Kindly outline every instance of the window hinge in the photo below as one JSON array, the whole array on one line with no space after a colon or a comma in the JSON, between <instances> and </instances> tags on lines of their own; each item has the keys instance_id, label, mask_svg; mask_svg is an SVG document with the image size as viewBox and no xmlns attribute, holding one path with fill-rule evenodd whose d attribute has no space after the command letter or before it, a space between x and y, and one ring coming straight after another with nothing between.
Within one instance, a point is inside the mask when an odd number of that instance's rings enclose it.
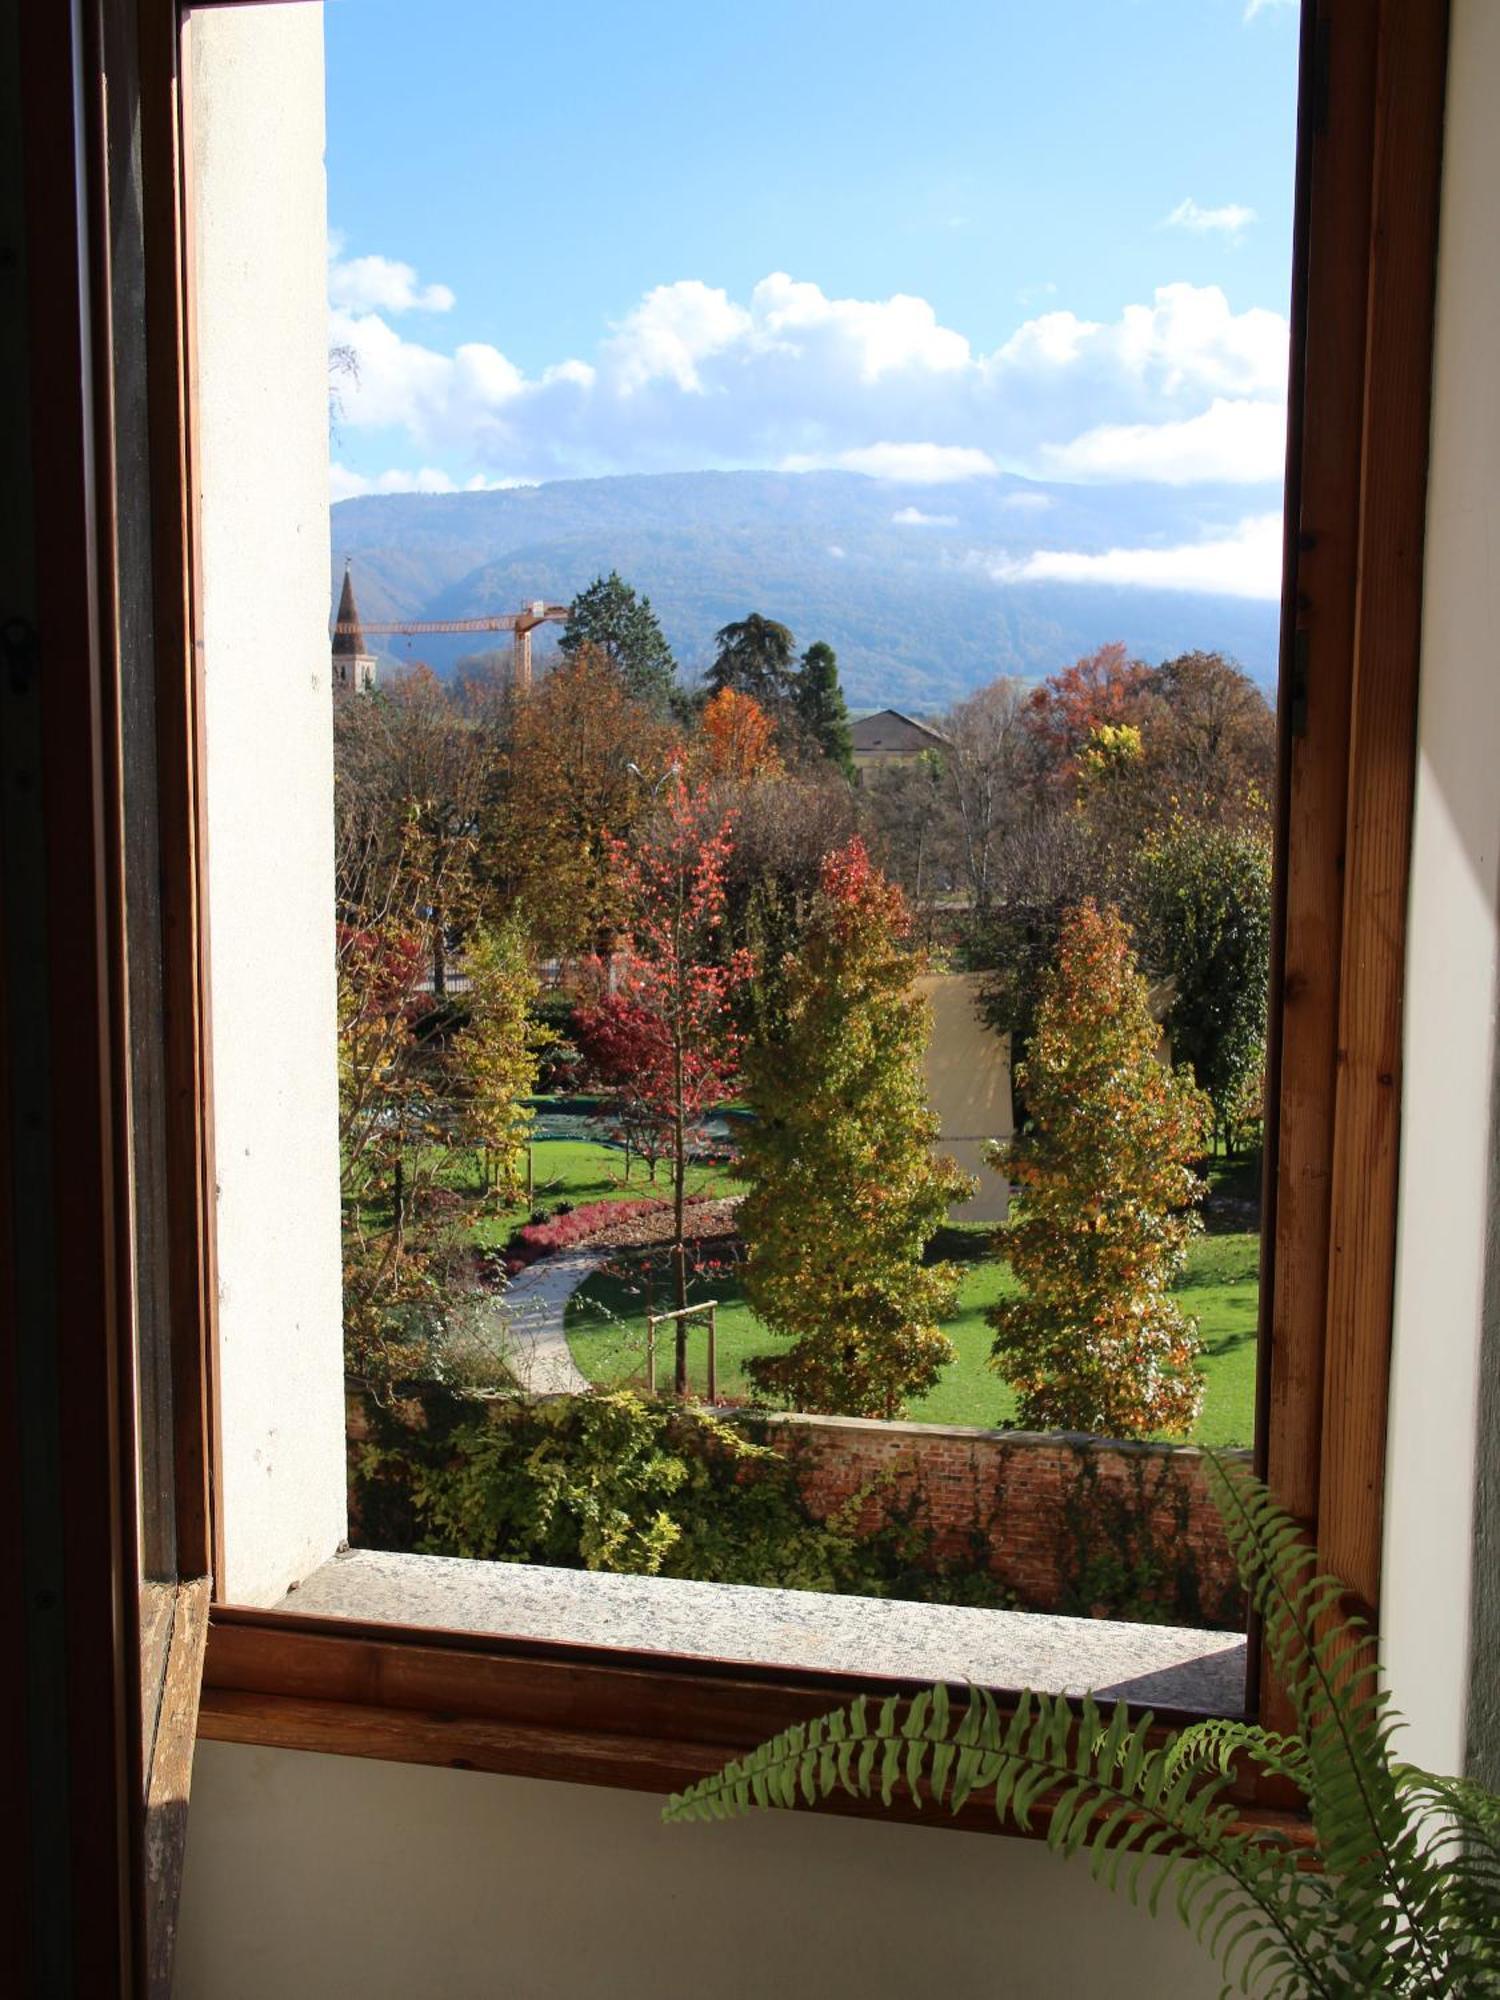
<instances>
[{"instance_id":1,"label":"window hinge","mask_svg":"<svg viewBox=\"0 0 1500 2000\"><path fill-rule=\"evenodd\" d=\"M1290 720L1291 733L1295 739L1306 737L1308 722L1309 660L1309 640L1306 628L1299 626L1294 630L1289 692Z\"/></svg>"}]
</instances>

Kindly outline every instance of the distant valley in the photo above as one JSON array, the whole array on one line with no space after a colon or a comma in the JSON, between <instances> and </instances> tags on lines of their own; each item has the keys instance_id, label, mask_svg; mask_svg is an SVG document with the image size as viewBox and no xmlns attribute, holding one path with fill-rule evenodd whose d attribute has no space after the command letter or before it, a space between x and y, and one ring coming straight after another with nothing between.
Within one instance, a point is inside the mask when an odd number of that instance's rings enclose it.
<instances>
[{"instance_id":1,"label":"distant valley","mask_svg":"<svg viewBox=\"0 0 1500 2000\"><path fill-rule=\"evenodd\" d=\"M1000 674L1040 678L1103 642L1118 639L1150 661L1195 647L1232 653L1267 688L1275 675L1278 611L1274 602L1148 588L1005 580L1008 568L1040 548L1093 552L1191 542L1278 506L1279 494L1241 488L1177 490L1162 486L1051 486L1001 477L948 486L908 485L852 473L717 472L624 476L495 491L358 497L332 510L334 588L350 559L360 610L371 621L461 618L511 610L537 597L566 602L596 575L614 568L652 600L687 679L709 664L716 628L755 609L792 627L800 647L821 638L835 646L850 706L938 710ZM371 642L387 661L423 659L440 672L505 637L429 636Z\"/></svg>"}]
</instances>

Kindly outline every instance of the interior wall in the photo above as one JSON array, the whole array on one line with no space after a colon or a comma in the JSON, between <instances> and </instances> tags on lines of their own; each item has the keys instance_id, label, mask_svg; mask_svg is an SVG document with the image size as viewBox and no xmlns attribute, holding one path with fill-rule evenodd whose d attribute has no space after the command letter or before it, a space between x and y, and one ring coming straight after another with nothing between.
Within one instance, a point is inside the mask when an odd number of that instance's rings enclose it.
<instances>
[{"instance_id":1,"label":"interior wall","mask_svg":"<svg viewBox=\"0 0 1500 2000\"><path fill-rule=\"evenodd\" d=\"M1439 261L1432 444L1426 548L1417 784L1404 1045L1401 1199L1390 1417L1383 1598L1386 1666L1396 1700L1410 1720L1401 1753L1444 1772L1464 1769L1475 1559L1471 1532L1486 1299L1486 1262L1496 1196L1492 1117L1500 931L1500 670L1494 641L1500 626L1500 391L1493 344L1500 319L1500 241L1493 222L1494 189L1500 185L1500 133L1492 109L1500 78L1500 11L1491 0L1454 0ZM1496 1678L1480 1657L1481 1687Z\"/></svg>"},{"instance_id":2,"label":"interior wall","mask_svg":"<svg viewBox=\"0 0 1500 2000\"><path fill-rule=\"evenodd\" d=\"M583 2000L649 2000L689 1991L699 2000L871 2000L929 1992L950 2000L1040 2000L1096 1992L1118 2000L1209 2000L1220 1984L1173 1914L1154 1920L1033 1844L1015 1839L777 1813L719 1826L663 1827L655 1797L369 1761L201 1744L197 1755L176 1991L179 2000L262 2000L269 1994L337 2000Z\"/></svg>"},{"instance_id":3,"label":"interior wall","mask_svg":"<svg viewBox=\"0 0 1500 2000\"><path fill-rule=\"evenodd\" d=\"M326 325L326 215L321 5L198 10L190 27L202 536L223 1474L227 1595L244 1602L271 1602L332 1552L346 1532L339 1236L333 894L331 666L328 639L328 376L325 337L309 342L307 329Z\"/></svg>"}]
</instances>

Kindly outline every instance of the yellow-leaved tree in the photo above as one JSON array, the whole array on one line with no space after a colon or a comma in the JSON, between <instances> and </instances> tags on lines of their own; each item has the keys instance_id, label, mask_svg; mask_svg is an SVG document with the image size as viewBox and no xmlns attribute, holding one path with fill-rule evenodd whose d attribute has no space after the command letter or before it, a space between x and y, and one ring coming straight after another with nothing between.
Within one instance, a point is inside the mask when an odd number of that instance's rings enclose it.
<instances>
[{"instance_id":1,"label":"yellow-leaved tree","mask_svg":"<svg viewBox=\"0 0 1500 2000\"><path fill-rule=\"evenodd\" d=\"M513 915L500 924L476 927L465 944L469 982L467 1025L453 1038L452 1058L465 1098L465 1125L471 1142L481 1154L485 1189L503 1189L509 1200L518 1197L535 1115L529 1101L536 1088L540 1055L555 1037L532 1017L540 986L528 934L521 920Z\"/></svg>"},{"instance_id":2,"label":"yellow-leaved tree","mask_svg":"<svg viewBox=\"0 0 1500 2000\"><path fill-rule=\"evenodd\" d=\"M993 1367L1017 1389L1021 1424L1127 1438L1188 1431L1199 1413L1203 1390L1196 1326L1170 1294L1182 1267L1202 1185L1194 1169L1210 1142L1212 1108L1187 1071L1175 1071L1159 1058L1160 1035L1120 912L1085 901L1064 918L1056 965L1045 978L1027 1059L1017 1070L1030 1117L1030 1129L992 1152L992 1161L1015 1185L1017 1213L1000 1242L1021 1290L992 1307Z\"/></svg>"},{"instance_id":3,"label":"yellow-leaved tree","mask_svg":"<svg viewBox=\"0 0 1500 2000\"><path fill-rule=\"evenodd\" d=\"M908 915L902 893L873 867L860 840L825 858L819 888L797 954L786 966L784 1008L774 1037L751 1048L745 1089L756 1115L743 1143L741 1167L751 1184L738 1216L747 1249L746 1298L773 1333L793 1340L789 1350L748 1363L755 1384L802 1409L888 1419L932 1388L955 1351L939 1323L956 1302L959 1274L952 1264L923 1262L926 1248L951 1204L973 1190L952 1161L931 1153L939 1126L929 1107L922 1060L931 1028L929 1008L911 992L920 964L905 946Z\"/></svg>"}]
</instances>

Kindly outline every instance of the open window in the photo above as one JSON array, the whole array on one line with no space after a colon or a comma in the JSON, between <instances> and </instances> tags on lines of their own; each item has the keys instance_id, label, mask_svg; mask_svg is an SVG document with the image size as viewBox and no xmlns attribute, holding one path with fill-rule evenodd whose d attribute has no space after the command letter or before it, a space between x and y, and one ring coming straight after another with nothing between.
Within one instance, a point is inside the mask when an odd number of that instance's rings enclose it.
<instances>
[{"instance_id":1,"label":"open window","mask_svg":"<svg viewBox=\"0 0 1500 2000\"><path fill-rule=\"evenodd\" d=\"M110 1958L79 1990L110 1991L169 1963L172 1857L184 1817L207 1576L215 1579L200 1730L226 1738L653 1788L682 1782L858 1684L855 1648L818 1666L736 1641L728 1623L652 1644L609 1622L612 1578L577 1623L554 1597L527 1629L508 1607L458 1617L441 1571L423 1608L409 1578L373 1563L362 1615L299 1614L288 1593L333 1554L346 1490L343 1456L299 1459L299 1438L344 1434L343 1360L315 1346L339 1287L338 1261L269 1258L255 1222L288 1196L269 1138L286 1097L331 1109L332 1078L287 1070L265 1017L286 1006L336 1018L336 965L326 945L321 980L278 993L274 949L255 966L229 951L211 981L206 920L217 889L230 924L254 902L302 959L297 873L274 869L306 833L332 878L330 658L293 708L256 698L257 653L280 701L327 612L327 572L312 520L294 561L269 574L213 513L216 491L274 489L252 410L214 402L212 373L296 333L286 316L323 295L322 244L270 299L197 287L195 269L228 264L218 172L254 141L255 78L191 105L195 22L316 43L319 9L224 4L180 16L167 0L101 8L75 46L67 22L26 20L30 397L51 420L53 450L17 472L33 493L38 561L7 627L6 1031L78 1050L77 1064L50 1069L50 1098L14 1058L6 1071L8 1244L26 1324L57 1328L60 1372L21 1347L22 1406L37 1417L16 1457L24 1507L56 1510L62 1597L30 1596L25 1659L33 1703L52 1672L63 1693L52 1749L73 1754L74 1788L36 1863L115 1912L78 1949ZM1276 814L1277 854L1256 1456L1274 1486L1367 1605L1378 1613L1380 1506L1393 1258L1405 881L1411 797L1443 28L1417 0L1308 0L1303 35ZM270 237L294 166L321 140L311 104L272 92L278 143L252 164ZM254 817L268 757L307 776L309 820ZM1257 1673L1252 1643L1244 1705L1275 1722L1278 1692ZM61 1949L67 1909L39 1904L34 1949ZM551 600L512 615L518 661ZM885 1656L883 1679L927 1678L939 1664ZM337 1152L319 1137L336 1180L313 1196L337 1228ZM361 699L364 653L348 650L346 700ZM72 1679L63 1681L58 1601L68 1606ZM87 1787L103 1775L113 1815L89 1815ZM106 1739L66 1732L86 1715L112 1717ZM981 1677L1012 1686L1030 1670L980 1662ZM1090 1664L1066 1683L1120 1684ZM35 891L44 870L51 909L44 932ZM51 1136L43 1171L27 1133Z\"/></svg>"}]
</instances>

